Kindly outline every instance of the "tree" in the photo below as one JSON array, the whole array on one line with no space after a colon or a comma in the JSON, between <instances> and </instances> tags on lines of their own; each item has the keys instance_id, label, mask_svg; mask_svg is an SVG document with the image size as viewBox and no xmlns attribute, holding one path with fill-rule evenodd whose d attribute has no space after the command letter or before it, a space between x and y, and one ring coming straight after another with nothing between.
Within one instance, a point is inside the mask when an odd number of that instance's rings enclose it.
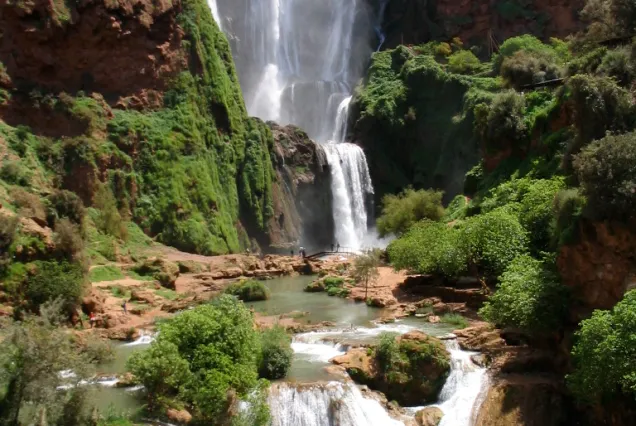
<instances>
[{"instance_id":1,"label":"tree","mask_svg":"<svg viewBox=\"0 0 636 426\"><path fill-rule=\"evenodd\" d=\"M385 195L382 202L383 206L381 215L377 221L377 229L381 236L385 236L389 234L401 235L410 229L414 224L423 219L429 219L435 221L439 220L444 214L444 209L442 203L443 192L430 189L428 190L416 190L409 188L398 195L389 194Z\"/></svg>"},{"instance_id":2,"label":"tree","mask_svg":"<svg viewBox=\"0 0 636 426\"><path fill-rule=\"evenodd\" d=\"M572 350L574 370L567 378L568 386L581 401L594 401L603 396L611 397L621 393L636 398L636 338L636 289L626 293L622 301L615 305L612 310L596 310L590 318L581 322L580 329L576 334L576 341Z\"/></svg>"},{"instance_id":3,"label":"tree","mask_svg":"<svg viewBox=\"0 0 636 426\"><path fill-rule=\"evenodd\" d=\"M560 283L557 275L543 262L526 255L522 255L513 260L502 275L496 292L492 295L479 312L485 319L500 327L515 327L531 332L551 331L559 328L562 324L568 309L567 288Z\"/></svg>"},{"instance_id":4,"label":"tree","mask_svg":"<svg viewBox=\"0 0 636 426\"><path fill-rule=\"evenodd\" d=\"M472 74L479 70L481 63L477 57L469 50L461 50L449 56L448 63L448 68L451 72L461 74Z\"/></svg>"},{"instance_id":5,"label":"tree","mask_svg":"<svg viewBox=\"0 0 636 426\"><path fill-rule=\"evenodd\" d=\"M27 423L35 423L40 413L44 413L49 422L54 423L60 418L69 418L70 405L77 407L84 400L81 394L86 389L78 385L79 381L89 378L91 370L88 358L74 347L69 334L57 326L60 320L60 307L63 303L57 303L57 309L50 309L48 304L41 308L48 315L37 317L29 316L22 322L15 322L10 325L0 348L0 425L18 425L23 420ZM81 409L74 414L81 416L85 410ZM65 390L60 390L61 385L66 385ZM69 374L59 374L66 370ZM33 408L26 412L25 407Z\"/></svg>"},{"instance_id":6,"label":"tree","mask_svg":"<svg viewBox=\"0 0 636 426\"><path fill-rule=\"evenodd\" d=\"M524 117L525 107L525 101L523 96L513 90L510 90L497 94L490 105L481 104L477 106L476 115L476 131L480 136L484 150L488 153L496 153L508 147L517 148L523 145L527 137L527 128Z\"/></svg>"},{"instance_id":7,"label":"tree","mask_svg":"<svg viewBox=\"0 0 636 426\"><path fill-rule=\"evenodd\" d=\"M134 354L129 361L128 367L146 388L150 406L155 411L176 404L183 406L190 410L197 421L207 424L228 424L227 413L235 411L239 400L247 397L259 387L257 369L260 344L258 334L254 328L252 316L243 303L228 295L222 295L212 304L201 306L181 314L160 327L159 335L148 351Z\"/></svg>"},{"instance_id":8,"label":"tree","mask_svg":"<svg viewBox=\"0 0 636 426\"><path fill-rule=\"evenodd\" d=\"M262 331L260 335L261 347L261 356L259 362L259 376L266 379L273 380L281 379L285 377L291 365L293 355L293 351L291 347L291 339L283 327L277 326Z\"/></svg>"},{"instance_id":9,"label":"tree","mask_svg":"<svg viewBox=\"0 0 636 426\"><path fill-rule=\"evenodd\" d=\"M359 283L364 283L365 289L365 301L368 296L368 289L369 283L373 283L379 276L378 266L380 265L380 258L381 252L377 249L366 251L366 252L356 257L352 274L353 278Z\"/></svg>"}]
</instances>

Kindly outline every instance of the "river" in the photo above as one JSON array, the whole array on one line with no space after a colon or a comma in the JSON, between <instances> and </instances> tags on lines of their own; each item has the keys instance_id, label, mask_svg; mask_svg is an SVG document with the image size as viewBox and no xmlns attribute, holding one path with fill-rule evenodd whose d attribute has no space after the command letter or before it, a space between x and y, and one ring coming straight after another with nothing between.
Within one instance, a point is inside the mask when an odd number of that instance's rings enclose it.
<instances>
[{"instance_id":1,"label":"river","mask_svg":"<svg viewBox=\"0 0 636 426\"><path fill-rule=\"evenodd\" d=\"M295 277L272 280L266 282L272 293L271 299L251 304L257 312L266 315L278 315L294 311L307 313L297 318L298 322L315 323L330 321L336 325L331 328L315 332L296 334L293 339L294 358L288 376L285 380L273 384L269 399L274 426L330 426L403 425L400 421L390 418L383 406L359 390L357 386L341 376L330 375L325 369L331 358L345 353L349 345L359 343L374 343L382 332L404 333L416 329L437 337L448 335L452 330L452 326L440 324L431 324L420 318L408 318L389 324L377 324L377 320L383 316L383 310L320 293L303 293L304 287L315 278L309 277ZM479 396L487 384L486 370L476 366L470 359L471 353L460 350L455 340L447 340L446 344L452 359L452 371L442 391L438 405L444 412L443 426L470 426L474 406L479 400ZM141 404L135 392L106 386L113 383L105 380L104 385L95 387L94 402L101 411L107 411L111 407L118 411L134 410ZM126 360L134 351L145 349L152 340L151 335L145 335L134 343L117 345L115 360L100 367L101 373L107 375L124 373ZM411 408L410 412L414 414L418 408Z\"/></svg>"}]
</instances>

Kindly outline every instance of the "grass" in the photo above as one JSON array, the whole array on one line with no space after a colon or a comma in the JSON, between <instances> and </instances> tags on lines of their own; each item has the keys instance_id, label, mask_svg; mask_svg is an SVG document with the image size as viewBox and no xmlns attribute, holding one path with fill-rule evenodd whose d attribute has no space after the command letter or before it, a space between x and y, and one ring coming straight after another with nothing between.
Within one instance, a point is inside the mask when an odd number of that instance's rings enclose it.
<instances>
[{"instance_id":1,"label":"grass","mask_svg":"<svg viewBox=\"0 0 636 426\"><path fill-rule=\"evenodd\" d=\"M131 295L131 294L130 290L119 286L110 287L111 294L115 297L118 298L122 298L129 299Z\"/></svg>"},{"instance_id":2,"label":"grass","mask_svg":"<svg viewBox=\"0 0 636 426\"><path fill-rule=\"evenodd\" d=\"M89 278L91 282L96 282L113 281L125 278L124 274L122 272L118 267L114 266L100 266L94 268L90 270L89 274Z\"/></svg>"},{"instance_id":3,"label":"grass","mask_svg":"<svg viewBox=\"0 0 636 426\"><path fill-rule=\"evenodd\" d=\"M454 313L446 313L441 318L441 322L445 324L453 325L459 329L462 329L468 327L469 323L467 319L462 316L462 315Z\"/></svg>"},{"instance_id":4,"label":"grass","mask_svg":"<svg viewBox=\"0 0 636 426\"><path fill-rule=\"evenodd\" d=\"M165 299L173 301L178 299L179 298L179 294L175 291L168 289L162 289L158 290L155 290L155 294Z\"/></svg>"},{"instance_id":5,"label":"grass","mask_svg":"<svg viewBox=\"0 0 636 426\"><path fill-rule=\"evenodd\" d=\"M147 282L155 281L154 277L151 275L142 275L134 271L131 270L127 273L130 278L140 281L149 281Z\"/></svg>"}]
</instances>

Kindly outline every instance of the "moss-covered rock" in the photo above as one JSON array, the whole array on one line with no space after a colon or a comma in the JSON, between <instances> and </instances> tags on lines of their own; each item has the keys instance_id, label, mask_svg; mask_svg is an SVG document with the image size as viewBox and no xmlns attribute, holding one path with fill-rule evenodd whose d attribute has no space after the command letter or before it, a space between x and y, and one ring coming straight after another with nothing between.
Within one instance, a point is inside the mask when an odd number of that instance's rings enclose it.
<instances>
[{"instance_id":1,"label":"moss-covered rock","mask_svg":"<svg viewBox=\"0 0 636 426\"><path fill-rule=\"evenodd\" d=\"M164 287L172 290L176 289L176 281L180 273L179 265L161 258L149 258L134 266L133 270L140 275L145 276L150 276L157 280Z\"/></svg>"},{"instance_id":2,"label":"moss-covered rock","mask_svg":"<svg viewBox=\"0 0 636 426\"><path fill-rule=\"evenodd\" d=\"M250 302L266 300L271 297L271 293L268 287L263 284L262 282L253 280L248 280L232 284L224 291L228 294L235 296L240 300L244 302Z\"/></svg>"},{"instance_id":3,"label":"moss-covered rock","mask_svg":"<svg viewBox=\"0 0 636 426\"><path fill-rule=\"evenodd\" d=\"M450 355L441 341L418 331L413 331L399 337L388 335L383 336L379 345L372 348L359 348L349 351L346 355L335 358L332 362L345 367L352 379L384 393L389 400L394 400L405 406L415 406L435 401L450 371Z\"/></svg>"}]
</instances>

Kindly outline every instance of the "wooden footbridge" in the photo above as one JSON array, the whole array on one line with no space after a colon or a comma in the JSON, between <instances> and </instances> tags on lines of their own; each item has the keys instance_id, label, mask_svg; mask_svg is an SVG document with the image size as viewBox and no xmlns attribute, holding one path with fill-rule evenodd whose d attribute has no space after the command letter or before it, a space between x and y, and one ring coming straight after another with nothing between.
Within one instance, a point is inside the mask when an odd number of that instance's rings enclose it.
<instances>
[{"instance_id":1,"label":"wooden footbridge","mask_svg":"<svg viewBox=\"0 0 636 426\"><path fill-rule=\"evenodd\" d=\"M316 259L327 256L337 255L341 255L347 257L351 257L360 254L356 252L351 248L341 247L335 251L322 251L309 255L304 258L309 259Z\"/></svg>"}]
</instances>

